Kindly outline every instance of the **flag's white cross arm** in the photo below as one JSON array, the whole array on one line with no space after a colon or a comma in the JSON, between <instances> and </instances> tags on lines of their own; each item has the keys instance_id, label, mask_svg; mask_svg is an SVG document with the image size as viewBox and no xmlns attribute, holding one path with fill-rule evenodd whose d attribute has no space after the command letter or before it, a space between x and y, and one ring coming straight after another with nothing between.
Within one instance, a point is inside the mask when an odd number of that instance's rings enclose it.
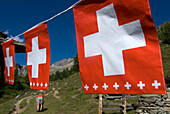
<instances>
[{"instance_id":1,"label":"flag's white cross arm","mask_svg":"<svg viewBox=\"0 0 170 114\"><path fill-rule=\"evenodd\" d=\"M104 76L118 75L125 74L123 56L122 51L124 50L141 47L146 46L145 39L143 32L141 27L140 20L138 20L119 26L118 21L115 10L113 6L113 4L111 4L107 6L97 11L96 10L98 27L98 32L84 37L84 41L85 57L89 57L93 56L102 55L103 66L104 72Z\"/></svg>"},{"instance_id":2,"label":"flag's white cross arm","mask_svg":"<svg viewBox=\"0 0 170 114\"><path fill-rule=\"evenodd\" d=\"M6 48L6 53L7 57L5 57L5 64L7 68L7 76L10 76L10 67L13 67L13 56L9 56L9 48L10 47Z\"/></svg>"},{"instance_id":3,"label":"flag's white cross arm","mask_svg":"<svg viewBox=\"0 0 170 114\"><path fill-rule=\"evenodd\" d=\"M45 64L46 62L46 48L42 49L39 49L38 38L39 37L36 37L32 39L32 52L28 52L27 55L27 65L32 65L32 78L38 78L38 74L39 64Z\"/></svg>"}]
</instances>

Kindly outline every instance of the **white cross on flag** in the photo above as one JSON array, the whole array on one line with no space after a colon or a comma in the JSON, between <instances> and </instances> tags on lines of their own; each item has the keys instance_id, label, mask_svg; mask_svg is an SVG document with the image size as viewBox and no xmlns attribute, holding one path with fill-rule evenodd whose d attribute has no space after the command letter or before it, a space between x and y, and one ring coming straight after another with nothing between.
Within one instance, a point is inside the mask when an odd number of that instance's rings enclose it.
<instances>
[{"instance_id":1,"label":"white cross on flag","mask_svg":"<svg viewBox=\"0 0 170 114\"><path fill-rule=\"evenodd\" d=\"M74 13L76 32L77 37L78 53L79 63L83 89L84 93L105 94L162 94L166 93L165 89L165 85L162 64L159 42L154 23L153 22L150 10L149 0L131 0L127 2L126 0L87 0L73 8Z\"/></svg>"},{"instance_id":2,"label":"white cross on flag","mask_svg":"<svg viewBox=\"0 0 170 114\"><path fill-rule=\"evenodd\" d=\"M50 45L48 32L47 28L47 24L45 23L29 31L24 34L26 45L26 55L27 67L30 84L31 89L37 89L44 90L48 90L49 81L50 63Z\"/></svg>"},{"instance_id":3,"label":"white cross on flag","mask_svg":"<svg viewBox=\"0 0 170 114\"><path fill-rule=\"evenodd\" d=\"M11 39L3 43L2 44L4 58L5 68L5 77L6 83L8 83L12 85L14 84L14 75L15 63L14 59L15 61L14 57L15 53L15 48L13 43L13 39Z\"/></svg>"}]
</instances>

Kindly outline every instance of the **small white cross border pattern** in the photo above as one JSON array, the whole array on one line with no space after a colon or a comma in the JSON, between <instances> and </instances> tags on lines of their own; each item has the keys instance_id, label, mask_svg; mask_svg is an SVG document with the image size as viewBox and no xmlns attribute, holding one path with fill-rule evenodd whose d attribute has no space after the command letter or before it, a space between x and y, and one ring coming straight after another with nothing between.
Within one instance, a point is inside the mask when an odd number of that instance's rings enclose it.
<instances>
[{"instance_id":1,"label":"small white cross border pattern","mask_svg":"<svg viewBox=\"0 0 170 114\"><path fill-rule=\"evenodd\" d=\"M40 82L30 82L30 86L35 87L43 87L44 85L45 88L48 87L48 83L47 82L43 84L43 82L38 83Z\"/></svg>"},{"instance_id":2,"label":"small white cross border pattern","mask_svg":"<svg viewBox=\"0 0 170 114\"><path fill-rule=\"evenodd\" d=\"M155 80L154 80L152 84L151 84L157 91L161 85L162 84L157 82L159 81ZM144 88L145 86L146 88L146 84L144 82L140 81L139 81L137 85L136 83L136 87L139 87L142 91ZM116 81L114 84L113 82L112 88L116 88L114 89L117 90L121 87L120 86ZM124 86L127 90L130 90L132 86L129 82L126 82ZM109 84L108 86L105 82L101 87L102 88L106 91L108 90L109 86ZM98 85L100 84L97 85L95 82L92 87L92 89L93 87L95 91L100 87ZM85 84L84 88L87 92L88 91L90 87L86 84ZM149 85L148 83L147 85Z\"/></svg>"},{"instance_id":3,"label":"small white cross border pattern","mask_svg":"<svg viewBox=\"0 0 170 114\"><path fill-rule=\"evenodd\" d=\"M86 83L84 87L86 90L87 92L89 88L89 87Z\"/></svg>"},{"instance_id":4,"label":"small white cross border pattern","mask_svg":"<svg viewBox=\"0 0 170 114\"><path fill-rule=\"evenodd\" d=\"M155 86L155 89L158 89L159 86L161 86L161 83L158 83L157 79L156 81L155 79L153 84L152 82L152 86Z\"/></svg>"},{"instance_id":5,"label":"small white cross border pattern","mask_svg":"<svg viewBox=\"0 0 170 114\"><path fill-rule=\"evenodd\" d=\"M117 91L119 86L116 81L115 84L113 86Z\"/></svg>"},{"instance_id":6,"label":"small white cross border pattern","mask_svg":"<svg viewBox=\"0 0 170 114\"><path fill-rule=\"evenodd\" d=\"M142 83L142 81L139 81L139 84L136 85L141 89L143 89L144 86L145 88L145 83Z\"/></svg>"},{"instance_id":7,"label":"small white cross border pattern","mask_svg":"<svg viewBox=\"0 0 170 114\"><path fill-rule=\"evenodd\" d=\"M93 87L96 91L98 87L95 83Z\"/></svg>"},{"instance_id":8,"label":"small white cross border pattern","mask_svg":"<svg viewBox=\"0 0 170 114\"><path fill-rule=\"evenodd\" d=\"M101 86L105 89L103 90L107 90L108 86L105 82L103 86Z\"/></svg>"},{"instance_id":9,"label":"small white cross border pattern","mask_svg":"<svg viewBox=\"0 0 170 114\"><path fill-rule=\"evenodd\" d=\"M123 86L127 88L127 90L129 90L131 86L132 85L128 83L130 82L125 82L127 83Z\"/></svg>"},{"instance_id":10,"label":"small white cross border pattern","mask_svg":"<svg viewBox=\"0 0 170 114\"><path fill-rule=\"evenodd\" d=\"M13 84L14 80L10 80L6 79L7 82L12 82Z\"/></svg>"}]
</instances>

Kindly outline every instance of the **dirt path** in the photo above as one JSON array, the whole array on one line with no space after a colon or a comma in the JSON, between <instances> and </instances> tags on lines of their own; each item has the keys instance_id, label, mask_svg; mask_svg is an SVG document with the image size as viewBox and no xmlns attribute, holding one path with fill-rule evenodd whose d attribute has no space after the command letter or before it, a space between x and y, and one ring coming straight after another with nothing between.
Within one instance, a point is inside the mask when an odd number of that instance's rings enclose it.
<instances>
[{"instance_id":1,"label":"dirt path","mask_svg":"<svg viewBox=\"0 0 170 114\"><path fill-rule=\"evenodd\" d=\"M58 99L61 97L56 95L59 94L58 90L55 90L53 94L54 97Z\"/></svg>"},{"instance_id":2,"label":"dirt path","mask_svg":"<svg viewBox=\"0 0 170 114\"><path fill-rule=\"evenodd\" d=\"M30 99L34 98L32 97L34 96L30 96L26 97L18 101L17 102L15 105L16 109L17 110L13 112L13 114L22 113L23 112L28 108ZM27 105L20 109L20 103L24 100L27 99L26 104L27 102Z\"/></svg>"},{"instance_id":3,"label":"dirt path","mask_svg":"<svg viewBox=\"0 0 170 114\"><path fill-rule=\"evenodd\" d=\"M59 94L59 91L57 91L61 88L58 88L58 90L54 90L56 89L54 88L51 89L54 91L53 96L58 99L61 99L59 98L61 97L56 95Z\"/></svg>"},{"instance_id":4,"label":"dirt path","mask_svg":"<svg viewBox=\"0 0 170 114\"><path fill-rule=\"evenodd\" d=\"M15 111L11 114L16 114L24 112L28 107L29 105L30 100L34 97L36 96L31 96L33 95L27 97L20 99L22 100L17 101L17 103L15 103L15 107L16 111ZM56 95L60 93L59 92L57 89L56 91L54 87L53 90L53 91L51 91L45 94L44 96L48 96L48 95L53 93L53 96L58 99L61 97ZM20 109L20 104L23 100L27 99L26 101L27 105ZM54 91L54 93L52 92Z\"/></svg>"}]
</instances>

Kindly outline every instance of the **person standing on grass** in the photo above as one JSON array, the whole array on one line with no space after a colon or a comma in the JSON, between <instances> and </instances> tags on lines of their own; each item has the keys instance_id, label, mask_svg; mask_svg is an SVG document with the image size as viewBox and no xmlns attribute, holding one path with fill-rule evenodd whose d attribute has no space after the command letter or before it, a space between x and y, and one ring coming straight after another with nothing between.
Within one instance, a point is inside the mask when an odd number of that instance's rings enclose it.
<instances>
[{"instance_id":1,"label":"person standing on grass","mask_svg":"<svg viewBox=\"0 0 170 114\"><path fill-rule=\"evenodd\" d=\"M43 105L45 100L43 95L41 94L40 93L36 99L37 105L37 112L39 112L43 111Z\"/></svg>"}]
</instances>

